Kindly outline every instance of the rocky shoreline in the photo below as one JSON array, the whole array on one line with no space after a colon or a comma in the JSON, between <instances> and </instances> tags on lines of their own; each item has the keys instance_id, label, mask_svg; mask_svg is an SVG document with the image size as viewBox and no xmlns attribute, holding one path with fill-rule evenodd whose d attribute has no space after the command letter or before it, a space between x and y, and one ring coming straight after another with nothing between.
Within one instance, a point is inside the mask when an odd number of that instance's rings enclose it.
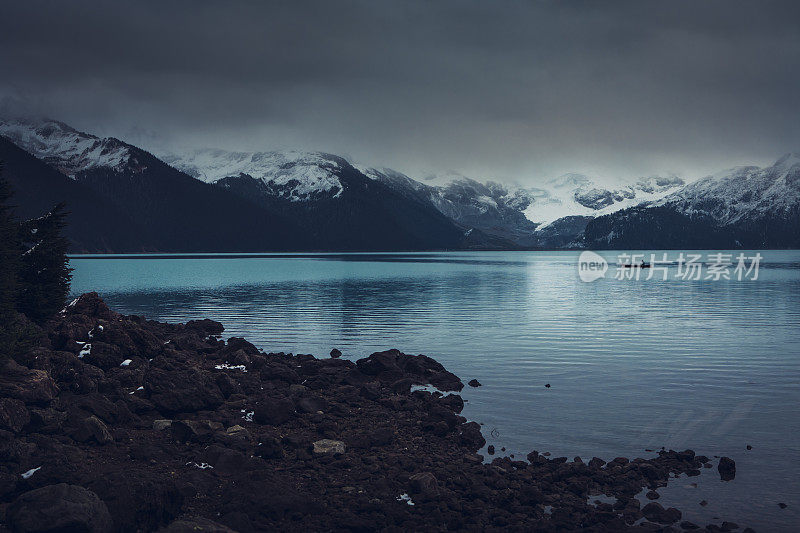
<instances>
[{"instance_id":1,"label":"rocky shoreline","mask_svg":"<svg viewBox=\"0 0 800 533\"><path fill-rule=\"evenodd\" d=\"M655 491L677 475L698 475L701 469L714 467L710 459L688 451L663 450L651 459L548 458L533 451L523 461L501 456L486 464L478 452L485 443L480 426L463 418L462 381L430 357L389 350L354 362L336 357L317 359L310 355L265 354L241 337L222 341L223 325L208 319L175 326L111 312L94 292L74 300L41 334L38 347L1 364L0 387L0 531L210 531L374 531L509 530L524 531L681 531L699 527L681 520L681 511L652 502L642 506L635 496L645 489ZM726 457L716 465L723 480L735 474L735 463ZM713 532L739 529L734 523L705 526ZM416 390L414 385L431 385L449 394Z\"/></svg>"}]
</instances>

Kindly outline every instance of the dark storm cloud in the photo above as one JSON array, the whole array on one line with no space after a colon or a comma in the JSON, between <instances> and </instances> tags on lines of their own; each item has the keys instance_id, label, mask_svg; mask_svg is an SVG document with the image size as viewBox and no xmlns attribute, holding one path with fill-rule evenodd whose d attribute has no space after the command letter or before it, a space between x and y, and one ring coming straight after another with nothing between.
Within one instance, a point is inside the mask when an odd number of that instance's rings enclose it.
<instances>
[{"instance_id":1,"label":"dark storm cloud","mask_svg":"<svg viewBox=\"0 0 800 533\"><path fill-rule=\"evenodd\" d=\"M304 148L337 152L371 164L384 164L419 175L451 169L474 175L529 182L566 171L592 171L607 175L673 171L695 174L739 163L765 163L790 150L800 150L800 15L796 2L523 2L352 2L21 2L4 2L0 19L0 90L8 108L44 113L101 134L116 135L152 148L177 144L249 149Z\"/></svg>"}]
</instances>

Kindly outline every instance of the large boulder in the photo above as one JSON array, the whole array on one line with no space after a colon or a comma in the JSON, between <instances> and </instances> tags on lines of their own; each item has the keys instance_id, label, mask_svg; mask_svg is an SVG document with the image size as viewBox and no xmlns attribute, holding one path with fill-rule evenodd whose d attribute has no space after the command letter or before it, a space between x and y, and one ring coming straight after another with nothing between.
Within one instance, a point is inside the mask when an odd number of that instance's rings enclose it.
<instances>
[{"instance_id":1,"label":"large boulder","mask_svg":"<svg viewBox=\"0 0 800 533\"><path fill-rule=\"evenodd\" d=\"M722 457L719 462L718 467L718 471L722 481L729 481L735 479L736 469L735 461L727 457Z\"/></svg>"},{"instance_id":2,"label":"large boulder","mask_svg":"<svg viewBox=\"0 0 800 533\"><path fill-rule=\"evenodd\" d=\"M48 403L56 397L59 391L55 383L46 371L28 368L18 364L13 360L9 359L0 363L0 397L8 397L17 399L26 403L43 404Z\"/></svg>"},{"instance_id":3,"label":"large boulder","mask_svg":"<svg viewBox=\"0 0 800 533\"><path fill-rule=\"evenodd\" d=\"M115 531L124 532L153 531L168 523L180 514L184 499L181 489L177 481L163 476L134 468L121 471L110 472L92 481L89 487L103 499L113 517Z\"/></svg>"},{"instance_id":4,"label":"large boulder","mask_svg":"<svg viewBox=\"0 0 800 533\"><path fill-rule=\"evenodd\" d=\"M55 485L50 485L24 493L15 500L8 508L6 514L8 524L12 531L19 533L49 532L64 531L96 533L108 532L112 530L112 520L106 505L95 493L82 487L63 483Z\"/></svg>"},{"instance_id":5,"label":"large boulder","mask_svg":"<svg viewBox=\"0 0 800 533\"><path fill-rule=\"evenodd\" d=\"M95 416L91 416L80 421L72 435L77 441L82 442L94 441L101 445L107 444L114 441L113 437L107 426L101 420Z\"/></svg>"},{"instance_id":6,"label":"large boulder","mask_svg":"<svg viewBox=\"0 0 800 533\"><path fill-rule=\"evenodd\" d=\"M90 292L81 295L65 307L64 315L81 315L108 320L112 320L120 316L115 312L111 311L96 292Z\"/></svg>"}]
</instances>

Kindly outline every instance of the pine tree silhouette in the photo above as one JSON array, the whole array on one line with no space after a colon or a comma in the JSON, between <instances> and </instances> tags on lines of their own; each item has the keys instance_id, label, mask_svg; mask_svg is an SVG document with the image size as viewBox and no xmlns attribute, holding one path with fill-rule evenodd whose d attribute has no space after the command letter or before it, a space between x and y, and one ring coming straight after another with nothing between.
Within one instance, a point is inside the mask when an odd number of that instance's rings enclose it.
<instances>
[{"instance_id":1,"label":"pine tree silhouette","mask_svg":"<svg viewBox=\"0 0 800 533\"><path fill-rule=\"evenodd\" d=\"M25 250L22 254L19 275L20 288L17 309L31 319L40 324L51 318L62 309L69 291L71 276L71 270L68 265L67 250L70 242L63 235L67 213L64 203L59 203L54 209L42 217L22 223L19 234Z\"/></svg>"}]
</instances>

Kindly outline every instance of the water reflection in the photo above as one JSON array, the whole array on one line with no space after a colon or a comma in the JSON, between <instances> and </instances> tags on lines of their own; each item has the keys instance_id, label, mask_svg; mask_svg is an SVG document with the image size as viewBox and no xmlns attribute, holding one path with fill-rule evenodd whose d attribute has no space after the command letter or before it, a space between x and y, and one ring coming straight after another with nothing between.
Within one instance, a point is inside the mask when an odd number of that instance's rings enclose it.
<instances>
[{"instance_id":1,"label":"water reflection","mask_svg":"<svg viewBox=\"0 0 800 533\"><path fill-rule=\"evenodd\" d=\"M757 282L668 280L580 282L576 269L577 253L363 254L221 258L73 260L75 291L98 290L116 310L174 322L207 316L225 323L227 335L244 336L266 350L325 355L334 345L353 358L391 347L435 357L464 379L479 378L484 387L465 390L466 416L486 424L488 441L522 457L533 448L571 457L642 455L646 449L693 447L699 454L732 456L737 460L737 479L721 483L715 471L705 471L696 490L679 481L665 492L661 503L680 506L689 520L707 523L716 515L766 530L792 530L800 520L800 416L796 415L800 384L800 252L765 252L760 278ZM714 504L705 509L696 505L703 497Z\"/></svg>"}]
</instances>

